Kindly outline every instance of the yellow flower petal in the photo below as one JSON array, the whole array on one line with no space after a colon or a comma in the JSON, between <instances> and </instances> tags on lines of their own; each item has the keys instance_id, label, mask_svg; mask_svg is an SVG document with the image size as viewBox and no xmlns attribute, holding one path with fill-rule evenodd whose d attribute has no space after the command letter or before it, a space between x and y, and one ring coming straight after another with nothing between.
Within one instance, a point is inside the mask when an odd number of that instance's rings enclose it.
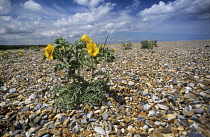
<instances>
[{"instance_id":1,"label":"yellow flower petal","mask_svg":"<svg viewBox=\"0 0 210 137\"><path fill-rule=\"evenodd\" d=\"M89 43L93 40L89 38L87 34L84 34L81 38L82 42L83 42Z\"/></svg>"},{"instance_id":2,"label":"yellow flower petal","mask_svg":"<svg viewBox=\"0 0 210 137\"><path fill-rule=\"evenodd\" d=\"M94 57L99 53L99 49L96 45L96 43L92 42L90 42L90 43L86 45L86 47L88 54Z\"/></svg>"},{"instance_id":3,"label":"yellow flower petal","mask_svg":"<svg viewBox=\"0 0 210 137\"><path fill-rule=\"evenodd\" d=\"M45 55L47 59L52 60L53 58L54 46L50 44L48 44L46 48L44 50Z\"/></svg>"},{"instance_id":4,"label":"yellow flower petal","mask_svg":"<svg viewBox=\"0 0 210 137\"><path fill-rule=\"evenodd\" d=\"M63 50L66 49L62 46L62 47L58 49Z\"/></svg>"}]
</instances>

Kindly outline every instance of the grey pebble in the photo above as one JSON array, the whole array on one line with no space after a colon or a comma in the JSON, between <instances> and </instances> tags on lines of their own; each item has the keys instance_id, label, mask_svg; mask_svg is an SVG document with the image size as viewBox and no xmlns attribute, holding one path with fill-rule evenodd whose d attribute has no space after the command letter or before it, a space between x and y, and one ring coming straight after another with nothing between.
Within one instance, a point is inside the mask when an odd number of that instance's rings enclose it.
<instances>
[{"instance_id":1,"label":"grey pebble","mask_svg":"<svg viewBox=\"0 0 210 137\"><path fill-rule=\"evenodd\" d=\"M43 116L38 116L34 119L34 123L37 124L39 123L42 117Z\"/></svg>"},{"instance_id":2,"label":"grey pebble","mask_svg":"<svg viewBox=\"0 0 210 137\"><path fill-rule=\"evenodd\" d=\"M202 114L204 111L204 109L202 108L197 108L193 111L197 114Z\"/></svg>"},{"instance_id":3,"label":"grey pebble","mask_svg":"<svg viewBox=\"0 0 210 137\"><path fill-rule=\"evenodd\" d=\"M171 127L169 126L165 126L163 129L163 133L166 134L171 133Z\"/></svg>"},{"instance_id":4,"label":"grey pebble","mask_svg":"<svg viewBox=\"0 0 210 137\"><path fill-rule=\"evenodd\" d=\"M92 110L91 112L87 113L87 116L89 119L92 118L94 113L93 112Z\"/></svg>"},{"instance_id":5,"label":"grey pebble","mask_svg":"<svg viewBox=\"0 0 210 137\"><path fill-rule=\"evenodd\" d=\"M16 92L16 88L13 88L9 90L9 93L13 93Z\"/></svg>"},{"instance_id":6,"label":"grey pebble","mask_svg":"<svg viewBox=\"0 0 210 137\"><path fill-rule=\"evenodd\" d=\"M60 120L62 123L66 120L65 119L69 118L65 115L62 115Z\"/></svg>"},{"instance_id":7,"label":"grey pebble","mask_svg":"<svg viewBox=\"0 0 210 137\"><path fill-rule=\"evenodd\" d=\"M40 137L50 137L52 135L48 134L46 134L42 136Z\"/></svg>"},{"instance_id":8,"label":"grey pebble","mask_svg":"<svg viewBox=\"0 0 210 137\"><path fill-rule=\"evenodd\" d=\"M81 119L81 122L85 124L86 122L87 124L87 120L85 119Z\"/></svg>"},{"instance_id":9,"label":"grey pebble","mask_svg":"<svg viewBox=\"0 0 210 137\"><path fill-rule=\"evenodd\" d=\"M203 137L200 133L196 132L192 132L187 134L188 136L189 137Z\"/></svg>"},{"instance_id":10,"label":"grey pebble","mask_svg":"<svg viewBox=\"0 0 210 137\"><path fill-rule=\"evenodd\" d=\"M28 97L31 99L36 99L37 95L36 94L32 94Z\"/></svg>"},{"instance_id":11,"label":"grey pebble","mask_svg":"<svg viewBox=\"0 0 210 137\"><path fill-rule=\"evenodd\" d=\"M79 133L80 129L79 125L75 125L73 129L72 130L73 133L75 134Z\"/></svg>"},{"instance_id":12,"label":"grey pebble","mask_svg":"<svg viewBox=\"0 0 210 137\"><path fill-rule=\"evenodd\" d=\"M47 120L41 120L40 122L40 126L42 126L48 122Z\"/></svg>"},{"instance_id":13,"label":"grey pebble","mask_svg":"<svg viewBox=\"0 0 210 137\"><path fill-rule=\"evenodd\" d=\"M103 120L107 120L109 116L109 114L107 113L103 113L102 116Z\"/></svg>"},{"instance_id":14,"label":"grey pebble","mask_svg":"<svg viewBox=\"0 0 210 137\"><path fill-rule=\"evenodd\" d=\"M76 124L76 119L73 119L70 123L69 125L71 130Z\"/></svg>"},{"instance_id":15,"label":"grey pebble","mask_svg":"<svg viewBox=\"0 0 210 137\"><path fill-rule=\"evenodd\" d=\"M29 110L29 107L23 107L20 111L21 113L25 113L24 112Z\"/></svg>"},{"instance_id":16,"label":"grey pebble","mask_svg":"<svg viewBox=\"0 0 210 137\"><path fill-rule=\"evenodd\" d=\"M102 135L106 135L106 134L105 130L101 127L95 127L94 130L95 131L100 134Z\"/></svg>"}]
</instances>

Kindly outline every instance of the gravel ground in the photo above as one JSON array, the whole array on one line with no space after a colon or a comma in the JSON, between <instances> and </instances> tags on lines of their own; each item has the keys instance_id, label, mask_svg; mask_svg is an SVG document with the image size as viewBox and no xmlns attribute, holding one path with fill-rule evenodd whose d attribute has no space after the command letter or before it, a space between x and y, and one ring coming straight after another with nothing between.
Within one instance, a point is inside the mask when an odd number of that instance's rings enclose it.
<instances>
[{"instance_id":1,"label":"gravel ground","mask_svg":"<svg viewBox=\"0 0 210 137\"><path fill-rule=\"evenodd\" d=\"M133 43L132 50L123 50L120 44L107 45L108 47L116 49L115 54L116 60L110 63L104 62L98 66L98 69L103 69L110 73L110 90L118 96L114 97L110 95L105 106L97 107L93 107L83 104L79 110L70 110L64 113L60 109L53 106L56 100L52 95L53 86L66 84L63 71L54 74L53 63L56 61L42 60L43 48L39 51L30 50L23 50L23 55L16 56L18 50L9 50L8 52L16 53L7 58L0 57L0 80L1 84L0 93L0 136L9 137L9 136L22 137L38 136L41 137L72 137L76 136L83 137L89 136L98 137L102 136L111 137L144 137L148 136L153 137L210 137L210 46L210 40L204 41L163 42L158 42L158 46L152 50L140 49L140 43Z\"/></svg>"}]
</instances>

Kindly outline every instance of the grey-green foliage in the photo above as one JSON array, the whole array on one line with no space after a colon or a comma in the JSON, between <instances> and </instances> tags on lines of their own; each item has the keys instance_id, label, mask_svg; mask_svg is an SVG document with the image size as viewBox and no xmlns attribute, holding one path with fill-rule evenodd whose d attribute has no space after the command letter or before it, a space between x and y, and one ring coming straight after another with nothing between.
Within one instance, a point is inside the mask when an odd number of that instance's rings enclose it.
<instances>
[{"instance_id":1,"label":"grey-green foliage","mask_svg":"<svg viewBox=\"0 0 210 137\"><path fill-rule=\"evenodd\" d=\"M60 107L61 109L65 111L65 110L74 109L78 108L80 104L87 104L91 106L100 106L105 104L106 102L106 94L109 90L109 88L107 84L107 81L105 81L102 79L98 79L94 81L90 81L76 82L76 81L67 86L60 86L55 88L53 94L54 95L59 94L59 97L56 103L56 106Z\"/></svg>"},{"instance_id":2,"label":"grey-green foliage","mask_svg":"<svg viewBox=\"0 0 210 137\"><path fill-rule=\"evenodd\" d=\"M127 50L132 49L132 43L128 41L125 41L128 43L124 43L122 42L121 44L123 48L124 46L124 50Z\"/></svg>"},{"instance_id":3,"label":"grey-green foliage","mask_svg":"<svg viewBox=\"0 0 210 137\"><path fill-rule=\"evenodd\" d=\"M145 40L140 42L142 46L141 48L144 49L153 49L153 47L157 47L157 41L156 40L154 41Z\"/></svg>"}]
</instances>

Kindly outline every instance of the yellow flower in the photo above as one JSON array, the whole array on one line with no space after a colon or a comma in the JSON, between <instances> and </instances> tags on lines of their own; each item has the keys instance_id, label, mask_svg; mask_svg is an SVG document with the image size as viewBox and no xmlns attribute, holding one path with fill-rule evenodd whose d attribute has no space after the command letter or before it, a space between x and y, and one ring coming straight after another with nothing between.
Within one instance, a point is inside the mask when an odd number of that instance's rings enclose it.
<instances>
[{"instance_id":1,"label":"yellow flower","mask_svg":"<svg viewBox=\"0 0 210 137\"><path fill-rule=\"evenodd\" d=\"M59 47L60 50L64 50L64 49L63 45L60 49Z\"/></svg>"},{"instance_id":2,"label":"yellow flower","mask_svg":"<svg viewBox=\"0 0 210 137\"><path fill-rule=\"evenodd\" d=\"M53 58L54 46L50 44L48 44L46 48L44 50L45 55L47 59L52 60Z\"/></svg>"},{"instance_id":3,"label":"yellow flower","mask_svg":"<svg viewBox=\"0 0 210 137\"><path fill-rule=\"evenodd\" d=\"M111 49L114 51L116 51L116 49L114 48Z\"/></svg>"},{"instance_id":4,"label":"yellow flower","mask_svg":"<svg viewBox=\"0 0 210 137\"><path fill-rule=\"evenodd\" d=\"M104 48L104 44L103 43L102 48Z\"/></svg>"},{"instance_id":5,"label":"yellow flower","mask_svg":"<svg viewBox=\"0 0 210 137\"><path fill-rule=\"evenodd\" d=\"M99 49L96 45L96 43L92 42L90 42L90 43L86 45L86 47L88 54L94 57L99 53Z\"/></svg>"},{"instance_id":6,"label":"yellow flower","mask_svg":"<svg viewBox=\"0 0 210 137\"><path fill-rule=\"evenodd\" d=\"M81 38L82 42L83 42L89 43L93 40L89 38L88 35L84 34Z\"/></svg>"},{"instance_id":7,"label":"yellow flower","mask_svg":"<svg viewBox=\"0 0 210 137\"><path fill-rule=\"evenodd\" d=\"M7 54L9 52L5 51L4 54Z\"/></svg>"},{"instance_id":8,"label":"yellow flower","mask_svg":"<svg viewBox=\"0 0 210 137\"><path fill-rule=\"evenodd\" d=\"M22 50L18 50L20 52L24 52Z\"/></svg>"},{"instance_id":9,"label":"yellow flower","mask_svg":"<svg viewBox=\"0 0 210 137\"><path fill-rule=\"evenodd\" d=\"M22 55L22 53L17 53L20 55Z\"/></svg>"}]
</instances>

